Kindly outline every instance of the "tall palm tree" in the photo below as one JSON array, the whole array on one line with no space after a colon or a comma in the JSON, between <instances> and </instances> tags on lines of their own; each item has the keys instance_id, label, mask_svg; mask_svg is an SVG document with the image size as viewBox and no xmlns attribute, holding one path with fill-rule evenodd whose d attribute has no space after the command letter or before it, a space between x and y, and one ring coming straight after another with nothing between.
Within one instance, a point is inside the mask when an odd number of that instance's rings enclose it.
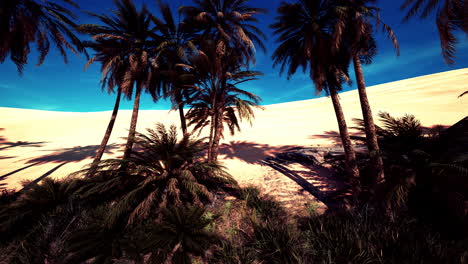
<instances>
[{"instance_id":1,"label":"tall palm tree","mask_svg":"<svg viewBox=\"0 0 468 264\"><path fill-rule=\"evenodd\" d=\"M31 44L35 43L39 54L39 60L37 65L41 65L49 51L51 42L55 45L63 57L66 64L67 56L66 49L70 50L74 53L86 52L81 42L75 35L73 31L76 26L74 21L76 17L74 13L56 1L14 0L1 0L0 5L0 63L3 63L8 56L17 67L17 71L21 74L27 62ZM61 0L71 6L78 8L78 6L73 0Z\"/></svg>"},{"instance_id":2,"label":"tall palm tree","mask_svg":"<svg viewBox=\"0 0 468 264\"><path fill-rule=\"evenodd\" d=\"M217 51L220 58L230 49L238 49L242 55L240 58L245 63L255 61L255 53L256 45L265 51L265 47L262 41L265 37L262 31L252 24L258 21L255 16L265 12L264 9L252 7L247 4L248 0L194 0L195 6L184 6L180 8L181 12L187 17L192 25L201 32L202 38L214 40L218 48Z\"/></svg>"},{"instance_id":3,"label":"tall palm tree","mask_svg":"<svg viewBox=\"0 0 468 264\"><path fill-rule=\"evenodd\" d=\"M331 1L323 0L300 0L295 3L289 3L283 2L278 9L279 15L271 26L278 38L279 45L273 55L274 65L281 65L281 73L287 69L288 77L292 76L300 66L304 70L309 69L311 78L318 92L327 91L331 97L338 123L340 134L346 157L346 168L356 196L360 193L359 172L356 162L355 152L352 145L343 112L339 100L338 92L341 88L342 81L346 80L349 61L347 54L339 54L343 49L335 50L331 48L335 45L333 36L336 25L336 15Z\"/></svg>"},{"instance_id":4,"label":"tall palm tree","mask_svg":"<svg viewBox=\"0 0 468 264\"><path fill-rule=\"evenodd\" d=\"M195 80L192 89L195 90L189 104L191 107L187 115L190 125L194 125L194 131L201 130L206 126L210 126L210 131L208 151L208 161L216 161L218 153L220 140L223 136L224 124L227 124L231 134L240 129L239 123L244 119L250 121L255 116L252 107L257 107L260 100L258 96L242 89L238 88L238 84L256 79L260 72L245 70L237 63L239 59L234 53L225 55L222 62L222 67L227 70L224 78L219 78L216 59L217 47L213 41L201 43L202 50L190 57L190 65L185 66L191 70L191 74Z\"/></svg>"},{"instance_id":5,"label":"tall palm tree","mask_svg":"<svg viewBox=\"0 0 468 264\"><path fill-rule=\"evenodd\" d=\"M248 0L194 0L195 5L181 7L181 12L184 13L189 22L200 32L200 39L206 39L213 40L216 48L214 68L218 77L219 85L212 85L211 88L222 89L226 88L227 75L228 71L225 61L228 56L233 65L242 64L248 66L250 63L255 62L255 57L256 45L265 51L265 47L262 41L265 37L262 31L252 24L258 21L256 15L264 13L264 9L252 7L247 4ZM209 153L215 153L213 143L219 138L223 123L221 114L217 114L216 120L211 121L210 138ZM212 96L211 106L224 105L224 102L218 102L215 100L222 99L217 96ZM213 157L209 154L209 160L216 159L216 155ZM215 94L223 94L223 91L214 91ZM237 59L237 62L232 62L233 57ZM234 52L236 55L232 56Z\"/></svg>"},{"instance_id":6,"label":"tall palm tree","mask_svg":"<svg viewBox=\"0 0 468 264\"><path fill-rule=\"evenodd\" d=\"M411 18L419 14L421 18L427 18L432 12L437 11L436 19L436 23L439 33L442 51L442 56L447 64L454 64L455 54L456 50L455 46L457 42L457 38L454 34L454 31L461 30L468 36L468 1L452 0L406 0L401 6L401 10L407 10L407 13L403 21L407 21Z\"/></svg>"},{"instance_id":7,"label":"tall palm tree","mask_svg":"<svg viewBox=\"0 0 468 264\"><path fill-rule=\"evenodd\" d=\"M183 134L187 133L186 119L185 119L183 98L185 93L184 92L183 82L181 80L181 75L185 73L176 65L187 62L187 53L190 48L194 46L194 28L182 18L182 14L178 12L178 22L174 17L169 5L158 0L159 10L162 16L162 19L153 16L153 21L156 26L158 34L161 38L161 42L158 48L160 53L159 60L159 64L164 66L165 70L163 76L165 77L168 87L164 90L159 92L164 92L163 97L170 98L174 108L178 110ZM159 98L161 94L155 94L155 99Z\"/></svg>"},{"instance_id":8,"label":"tall palm tree","mask_svg":"<svg viewBox=\"0 0 468 264\"><path fill-rule=\"evenodd\" d=\"M374 29L370 23L374 21L377 27L381 27L388 35L396 49L397 55L399 55L399 45L393 30L380 20L380 10L376 7L368 5L375 2L375 0L353 0L351 1L340 1L336 9L340 20L337 24L339 29L335 31L335 43L337 48L344 48L348 50L352 58L358 89L364 123L366 128L365 130L367 141L367 145L371 159L372 175L372 181L374 185L384 179L384 168L377 137L375 126L369 101L367 95L363 71L361 62L368 64L372 62L372 58L376 53L376 42L373 36L375 33Z\"/></svg>"},{"instance_id":9,"label":"tall palm tree","mask_svg":"<svg viewBox=\"0 0 468 264\"><path fill-rule=\"evenodd\" d=\"M158 87L160 84L159 76L157 72L157 49L159 42L159 37L156 35L152 26L152 17L145 5L139 11L131 0L113 0L117 8L113 16L90 14L102 21L102 25L93 25L89 24L80 26L81 31L90 35L96 40L105 40L114 41L114 48L119 49L118 54L114 59L124 61L125 69L120 77L121 81L120 85L122 90L127 92L126 96L130 99L135 89L135 95L130 127L124 154L125 159L129 158L132 150L138 116L140 99L142 91L151 87ZM110 65L105 65L103 75L106 75ZM113 63L116 61L112 60L108 63Z\"/></svg>"},{"instance_id":10,"label":"tall palm tree","mask_svg":"<svg viewBox=\"0 0 468 264\"><path fill-rule=\"evenodd\" d=\"M101 63L102 78L101 79L102 89L107 89L108 93L113 93L116 86L117 88L117 94L116 99L109 123L98 150L93 161L93 167L97 166L104 153L113 129L118 112L121 99L122 93L129 99L131 98L131 91L127 90L123 91L122 86L122 76L124 76L128 66L124 59L126 55L121 51L119 41L112 39L99 39L93 42L85 42L86 46L91 48L95 51L95 55L91 58L86 65L86 68L92 63L97 61ZM90 171L90 175L92 175L92 171Z\"/></svg>"}]
</instances>

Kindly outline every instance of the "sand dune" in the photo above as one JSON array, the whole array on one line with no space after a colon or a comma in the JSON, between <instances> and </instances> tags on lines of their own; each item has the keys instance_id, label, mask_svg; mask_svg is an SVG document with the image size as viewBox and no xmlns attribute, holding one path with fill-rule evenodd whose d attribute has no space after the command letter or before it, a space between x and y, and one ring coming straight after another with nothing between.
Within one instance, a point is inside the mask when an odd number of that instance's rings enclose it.
<instances>
[{"instance_id":1,"label":"sand dune","mask_svg":"<svg viewBox=\"0 0 468 264\"><path fill-rule=\"evenodd\" d=\"M9 188L20 188L22 180L39 180L45 177L63 177L89 163L101 140L111 113L110 111L84 113L43 111L0 107L0 187ZM234 136L226 135L221 151L221 159L238 181L244 184L257 184L273 195L302 204L314 200L310 192L291 178L268 166L263 166L258 162L269 156L295 146L333 145L336 139L332 132L337 130L336 118L329 97L265 106L265 110L257 110L253 125L243 124L242 131ZM375 116L379 111L386 111L396 116L408 113L414 114L426 127L438 124L450 125L468 115L468 96L457 98L459 94L468 89L468 68L368 87L368 95ZM123 139L127 134L131 111L125 110L119 112L114 131L110 141L111 146L104 158L120 155ZM155 122L178 125L178 113L161 110L146 110L140 112L137 131L143 132L145 128L153 126ZM294 175L302 177L313 187L322 188L328 187L320 178L325 171L294 164L288 168ZM342 104L349 126L353 118L362 118L357 91L351 91L340 94Z\"/></svg>"}]
</instances>

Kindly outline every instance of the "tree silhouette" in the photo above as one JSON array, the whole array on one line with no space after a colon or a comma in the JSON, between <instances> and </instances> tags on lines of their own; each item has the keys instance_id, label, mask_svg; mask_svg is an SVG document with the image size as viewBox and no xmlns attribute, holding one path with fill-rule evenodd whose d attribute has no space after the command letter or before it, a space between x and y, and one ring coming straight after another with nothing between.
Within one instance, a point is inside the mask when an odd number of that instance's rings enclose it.
<instances>
[{"instance_id":1,"label":"tree silhouette","mask_svg":"<svg viewBox=\"0 0 468 264\"><path fill-rule=\"evenodd\" d=\"M288 77L294 74L298 68L309 69L311 78L318 92L327 91L331 97L338 123L340 134L345 152L347 172L354 189L354 194L358 195L360 191L359 172L356 162L355 152L352 146L346 123L339 99L338 92L341 88L342 83L348 79L347 68L349 63L347 54L341 49L337 50L333 49L336 44L333 37L335 33L337 16L335 12L335 7L331 1L316 0L310 1L301 0L295 3L282 3L278 9L279 15L271 26L278 37L278 46L273 54L274 65L280 65L280 72L287 70Z\"/></svg>"},{"instance_id":2,"label":"tree silhouette","mask_svg":"<svg viewBox=\"0 0 468 264\"><path fill-rule=\"evenodd\" d=\"M34 43L39 53L39 60L37 65L41 65L49 51L51 42L56 45L66 64L67 60L66 48L76 54L82 52L86 54L84 47L78 37L74 35L73 31L76 26L75 21L76 15L71 11L55 1L17 0L3 0L0 4L0 39L2 40L0 44L0 63L2 63L9 57L16 66L19 73L22 73L30 52L30 45ZM58 1L63 2L69 5L77 8L78 6L74 1L70 0Z\"/></svg>"}]
</instances>

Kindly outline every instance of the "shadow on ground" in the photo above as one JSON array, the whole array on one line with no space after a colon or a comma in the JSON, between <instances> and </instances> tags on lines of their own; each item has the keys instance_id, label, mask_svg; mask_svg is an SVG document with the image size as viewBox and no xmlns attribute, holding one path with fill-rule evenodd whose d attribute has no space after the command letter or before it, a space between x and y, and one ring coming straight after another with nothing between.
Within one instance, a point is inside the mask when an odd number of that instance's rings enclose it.
<instances>
[{"instance_id":1,"label":"shadow on ground","mask_svg":"<svg viewBox=\"0 0 468 264\"><path fill-rule=\"evenodd\" d=\"M311 135L307 137L310 139L324 139L328 140L331 144L337 145L341 145L342 143L340 135L338 131L326 131L321 134ZM364 134L360 132L349 132L351 140L358 141L366 140L365 139Z\"/></svg>"},{"instance_id":2,"label":"shadow on ground","mask_svg":"<svg viewBox=\"0 0 468 264\"><path fill-rule=\"evenodd\" d=\"M219 154L224 155L223 159L238 159L250 164L259 164L268 166L286 176L300 186L302 191L308 192L322 202L332 211L340 210L345 207L348 188L346 184L341 180L334 177L334 171L322 165L313 158L306 158L292 154L304 149L304 147L290 145L280 146L271 146L267 144L261 144L253 142L243 141L231 141L220 146ZM336 132L331 131L319 136L333 139L338 142L340 138ZM294 169L293 164L299 164L302 169Z\"/></svg>"},{"instance_id":3,"label":"shadow on ground","mask_svg":"<svg viewBox=\"0 0 468 264\"><path fill-rule=\"evenodd\" d=\"M348 185L336 177L333 169L328 168L312 160L306 160L300 157L291 155L284 155L283 153L261 161L262 164L268 166L289 178L299 185L303 190L308 192L318 200L325 204L331 212L341 210L346 207L346 200L348 196L349 189ZM302 169L291 169L291 165L296 163L301 165Z\"/></svg>"},{"instance_id":4,"label":"shadow on ground","mask_svg":"<svg viewBox=\"0 0 468 264\"><path fill-rule=\"evenodd\" d=\"M239 159L246 162L250 164L259 163L264 159L268 157L274 156L276 154L295 149L300 148L297 146L292 146L288 145L282 146L271 146L267 144L261 144L253 142L241 141L232 141L227 144L225 143L220 146L219 154L225 156L224 159Z\"/></svg>"},{"instance_id":5,"label":"shadow on ground","mask_svg":"<svg viewBox=\"0 0 468 264\"><path fill-rule=\"evenodd\" d=\"M50 175L61 167L69 163L74 163L82 161L88 159L92 159L95 155L100 145L92 145L88 146L83 146L85 147L78 146L71 148L67 148L51 150L55 152L49 154L30 159L24 163L29 165L23 167L10 172L1 176L0 177L0 182L6 179L10 176L31 167L48 163L58 163L58 165L47 172L43 175L32 181L28 186L29 188L36 184L41 180L46 177ZM121 145L115 144L111 144L106 147L106 154L113 154L115 150L119 149Z\"/></svg>"},{"instance_id":6,"label":"shadow on ground","mask_svg":"<svg viewBox=\"0 0 468 264\"><path fill-rule=\"evenodd\" d=\"M42 141L38 142L20 141L15 141L17 142L10 141L6 138L4 136L0 135L0 150L11 149L9 148L20 147L43 147L43 143L44 144L49 142ZM6 130L4 128L0 128L0 131Z\"/></svg>"}]
</instances>

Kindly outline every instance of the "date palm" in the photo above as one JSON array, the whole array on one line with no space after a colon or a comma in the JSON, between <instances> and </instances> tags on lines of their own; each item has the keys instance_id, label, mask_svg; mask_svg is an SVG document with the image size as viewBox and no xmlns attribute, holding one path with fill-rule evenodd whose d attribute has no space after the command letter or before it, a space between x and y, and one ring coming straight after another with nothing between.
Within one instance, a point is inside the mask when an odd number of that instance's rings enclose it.
<instances>
[{"instance_id":1,"label":"date palm","mask_svg":"<svg viewBox=\"0 0 468 264\"><path fill-rule=\"evenodd\" d=\"M89 41L84 43L87 47L94 49L95 55L87 62L86 69L91 63L100 62L102 75L101 79L102 89L106 89L108 93L113 93L115 88L117 88L117 95L111 117L102 141L93 161L93 166L97 166L104 153L113 129L118 112L122 94L122 92L127 99L131 99L131 91L127 90L123 91L122 87L122 78L127 70L128 66L124 59L126 55L121 52L119 41L111 39L99 39L92 42ZM90 171L90 175L92 175L92 171Z\"/></svg>"},{"instance_id":2,"label":"date palm","mask_svg":"<svg viewBox=\"0 0 468 264\"><path fill-rule=\"evenodd\" d=\"M88 205L94 205L105 209L99 219L75 233L72 237L71 256L80 257L80 261L70 263L81 263L87 259L96 258L111 259L113 254L126 244L121 244L122 240L128 240L128 233L133 234L133 229L146 224L151 223L163 213L163 219L162 225L157 224L157 229L152 228L142 235L135 234L138 242L144 247L136 253L157 253L159 248L172 250L179 242L173 233L164 233L169 229L158 229L171 223L163 220L167 216L165 208L200 206L212 201L213 195L224 188L238 188L237 183L219 163L205 161L202 156L205 145L202 139L194 139L189 133L178 137L176 127L172 126L168 129L161 124L157 124L154 129L148 129L146 134L137 133L134 139L137 147L132 150L132 154L129 159L105 160L100 162L94 170L95 176L91 178L80 178L80 188L74 193ZM190 232L183 234L196 241L201 238L189 231L202 223L197 221L191 224L189 215L183 214L182 224L190 229L184 229L180 224L175 232ZM202 254L197 246L191 247L182 241L182 248L174 251L174 256L186 253ZM85 169L74 174L75 176L86 175L89 169ZM162 240L155 240L168 238L165 244L159 244ZM163 232L155 234L157 230Z\"/></svg>"},{"instance_id":3,"label":"date palm","mask_svg":"<svg viewBox=\"0 0 468 264\"><path fill-rule=\"evenodd\" d=\"M343 49L336 50L332 48L334 44L334 31L336 27L336 13L332 2L325 0L300 0L294 3L283 2L278 9L279 15L271 26L278 37L277 41L279 44L273 55L274 65L280 65L281 73L287 70L288 77L293 76L299 67L305 70L309 69L311 79L315 85L316 90L321 93L324 89L331 97L337 119L341 138L345 153L346 161L346 169L354 190L354 195L358 195L360 190L359 177L359 171L356 162L355 152L353 148L342 109L339 100L338 92L341 88L342 81L346 80L349 54L339 54Z\"/></svg>"},{"instance_id":4,"label":"date palm","mask_svg":"<svg viewBox=\"0 0 468 264\"><path fill-rule=\"evenodd\" d=\"M152 224L148 229L149 236L144 243L142 251L151 253L149 258L151 263L178 264L192 263L191 257L195 256L199 256L206 260L206 253L213 245L217 244L221 241L221 237L209 229L210 225L213 225L217 217L207 217L206 209L199 207L176 207L172 206L163 210L161 222Z\"/></svg>"},{"instance_id":5,"label":"date palm","mask_svg":"<svg viewBox=\"0 0 468 264\"><path fill-rule=\"evenodd\" d=\"M408 11L404 19L406 21L420 13L420 18L426 18L437 9L436 22L439 34L443 58L448 65L454 64L455 54L456 50L455 46L458 40L454 33L455 30L461 30L468 36L468 1L448 0L438 0L434 1L424 0L406 0L401 7L402 10L408 10ZM467 90L458 96L461 97L468 93Z\"/></svg>"},{"instance_id":6,"label":"date palm","mask_svg":"<svg viewBox=\"0 0 468 264\"><path fill-rule=\"evenodd\" d=\"M436 11L436 24L438 29L443 57L446 63L450 65L454 63L456 49L455 46L458 41L456 36L454 35L454 31L461 30L468 36L468 1L452 0L405 0L401 7L402 10L408 10L406 15L403 21L407 21L411 18L419 14L420 18L427 18L432 12Z\"/></svg>"},{"instance_id":7,"label":"date palm","mask_svg":"<svg viewBox=\"0 0 468 264\"><path fill-rule=\"evenodd\" d=\"M210 131L208 151L208 160L213 162L217 160L220 139L223 137L224 126L226 123L232 135L236 130L240 130L240 122L244 119L250 121L254 116L253 107L257 107L260 99L257 95L238 88L239 84L256 79L260 72L245 70L238 64L238 55L232 53L225 56L222 62L223 68L227 70L225 74L225 78L219 78L216 59L217 47L213 41L205 42L201 45L201 50L190 58L190 65L185 66L191 70L190 74L193 76L193 87L189 87L194 91L190 104L191 108L187 114L189 125L194 125L194 131L201 130L207 126L210 126Z\"/></svg>"},{"instance_id":8,"label":"date palm","mask_svg":"<svg viewBox=\"0 0 468 264\"><path fill-rule=\"evenodd\" d=\"M255 61L255 55L256 47L266 50L262 40L266 38L263 32L253 24L258 21L256 16L266 11L263 9L249 6L247 0L195 0L193 6L187 6L181 7L181 11L200 34L200 39L209 39L214 41L216 47L215 62L218 78L220 82L219 88L224 87L226 82L228 69L224 68L226 64L222 62L234 52L238 55L229 58L232 62L232 58L238 59L234 64L243 64L247 66L251 63ZM225 102L217 102L218 96L212 96L212 100L211 105L223 105ZM216 124L222 124L220 114L217 123L212 122L212 126L223 127ZM209 149L213 149L211 143L215 142L210 141ZM218 135L213 134L212 140ZM212 132L218 131L213 128Z\"/></svg>"},{"instance_id":9,"label":"date palm","mask_svg":"<svg viewBox=\"0 0 468 264\"><path fill-rule=\"evenodd\" d=\"M156 26L157 32L160 37L161 42L158 48L160 53L159 58L159 64L165 68L162 75L166 81L166 89L160 91L165 98L170 98L174 108L178 110L183 134L187 133L187 128L184 110L184 95L187 95L184 90L184 83L181 79L184 72L176 65L187 62L187 53L194 45L193 41L195 36L193 27L185 19L181 18L182 15L179 11L178 16L179 21L177 22L168 4L158 1L159 9L162 19L153 15L153 21ZM155 99L159 98L161 95L156 92L154 94Z\"/></svg>"},{"instance_id":10,"label":"date palm","mask_svg":"<svg viewBox=\"0 0 468 264\"><path fill-rule=\"evenodd\" d=\"M157 54L155 50L159 43L158 37L155 33L152 24L152 16L144 5L139 11L131 0L113 0L117 8L113 16L90 14L99 19L102 25L87 24L80 26L80 31L88 34L99 43L111 42L116 45L112 47L118 50L114 52L115 56L104 66L103 76L106 76L112 64L117 61L122 61L125 70L119 69L121 74L119 84L120 88L125 91L128 98L132 97L133 92L135 92L134 103L128 137L124 152L124 159L129 158L132 150L138 116L140 100L141 94L143 90L160 85L157 72L158 65L155 58Z\"/></svg>"},{"instance_id":11,"label":"date palm","mask_svg":"<svg viewBox=\"0 0 468 264\"><path fill-rule=\"evenodd\" d=\"M356 79L365 128L366 140L367 145L371 159L371 181L373 185L384 180L384 168L377 137L375 126L369 101L367 95L366 88L362 66L362 62L369 65L376 53L376 42L374 38L375 29L370 23L375 22L376 27L381 27L392 41L398 56L399 54L399 45L395 35L391 27L381 21L380 10L376 7L368 5L376 2L373 0L353 0L351 1L339 1L338 5L335 9L339 19L335 33L335 38L336 48L347 49L351 57L353 62Z\"/></svg>"},{"instance_id":12,"label":"date palm","mask_svg":"<svg viewBox=\"0 0 468 264\"><path fill-rule=\"evenodd\" d=\"M41 65L45 59L50 49L50 43L55 44L66 64L67 60L67 49L76 54L82 52L86 52L81 42L75 35L73 31L76 26L75 22L76 16L73 12L57 2L62 2L77 8L78 6L74 1L70 0L55 1L21 0L1 0L0 5L0 63L4 63L8 56L17 67L17 71L21 74L27 62L31 44L35 44L39 54L39 60L37 65Z\"/></svg>"},{"instance_id":13,"label":"date palm","mask_svg":"<svg viewBox=\"0 0 468 264\"><path fill-rule=\"evenodd\" d=\"M262 41L265 37L262 31L252 24L258 21L255 16L265 12L264 9L252 7L247 4L248 0L194 0L195 6L184 6L179 9L201 33L203 39L213 39L216 43L218 56L222 56L227 50L234 49L239 50L242 55L239 59L241 59L245 62L255 61L254 57L256 46L265 51L265 47Z\"/></svg>"}]
</instances>

